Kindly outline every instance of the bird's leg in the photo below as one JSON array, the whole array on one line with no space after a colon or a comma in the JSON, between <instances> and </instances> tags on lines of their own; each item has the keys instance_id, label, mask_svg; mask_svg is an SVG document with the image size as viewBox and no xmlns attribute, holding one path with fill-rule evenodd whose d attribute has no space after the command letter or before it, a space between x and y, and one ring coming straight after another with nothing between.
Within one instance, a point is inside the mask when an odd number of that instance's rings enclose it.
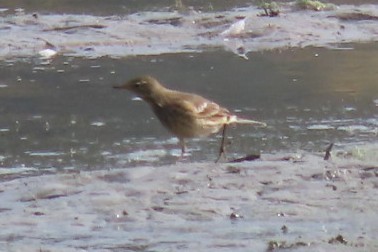
<instances>
[{"instance_id":1,"label":"bird's leg","mask_svg":"<svg viewBox=\"0 0 378 252\"><path fill-rule=\"evenodd\" d=\"M216 164L221 158L221 157L225 157L226 159L225 147L225 143L226 131L227 125L225 124L223 125L222 136L221 145L219 151L219 155L216 161L215 160Z\"/></svg>"},{"instance_id":2,"label":"bird's leg","mask_svg":"<svg viewBox=\"0 0 378 252\"><path fill-rule=\"evenodd\" d=\"M183 138L179 138L179 143L181 147L181 159L185 158L184 157L184 155L186 151L186 146L185 142Z\"/></svg>"}]
</instances>

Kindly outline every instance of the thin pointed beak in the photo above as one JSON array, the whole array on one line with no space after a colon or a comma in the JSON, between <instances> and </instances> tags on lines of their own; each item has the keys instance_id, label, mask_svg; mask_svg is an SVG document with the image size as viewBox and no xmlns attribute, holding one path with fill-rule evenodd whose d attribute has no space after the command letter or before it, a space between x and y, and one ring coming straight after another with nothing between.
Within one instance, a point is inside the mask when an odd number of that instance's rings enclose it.
<instances>
[{"instance_id":1,"label":"thin pointed beak","mask_svg":"<svg viewBox=\"0 0 378 252\"><path fill-rule=\"evenodd\" d=\"M114 89L124 89L129 90L130 89L130 85L127 83L124 84L116 85L113 86Z\"/></svg>"}]
</instances>

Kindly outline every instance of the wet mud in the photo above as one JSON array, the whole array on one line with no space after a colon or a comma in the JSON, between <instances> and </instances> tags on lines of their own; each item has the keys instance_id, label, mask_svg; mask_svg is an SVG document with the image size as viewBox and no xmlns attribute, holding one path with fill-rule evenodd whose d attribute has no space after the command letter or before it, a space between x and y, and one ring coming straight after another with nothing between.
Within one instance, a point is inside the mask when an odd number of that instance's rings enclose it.
<instances>
[{"instance_id":1,"label":"wet mud","mask_svg":"<svg viewBox=\"0 0 378 252\"><path fill-rule=\"evenodd\" d=\"M264 155L258 160L240 163L202 163L178 164L159 167L141 167L88 172L77 172L55 175L45 175L0 183L0 196L2 200L0 226L7 227L0 232L0 248L5 251L19 251L27 247L29 251L133 251L281 251L374 251L378 249L376 237L378 230L376 210L378 206L377 187L378 168L376 159L366 156L364 161L344 153L325 161L322 155L304 154Z\"/></svg>"},{"instance_id":2,"label":"wet mud","mask_svg":"<svg viewBox=\"0 0 378 252\"><path fill-rule=\"evenodd\" d=\"M154 55L167 53L198 52L215 48L224 48L246 58L247 52L309 46L338 47L342 43L378 41L378 6L373 4L356 6L352 5L330 5L318 11L300 8L293 3L280 3L278 13L272 17L266 16L263 9L255 6L234 9L229 11L211 12L204 12L192 10L184 11L167 11L139 12L126 15L102 16L68 14L64 15L31 13L25 13L21 10L15 13L4 8L0 14L0 59L36 56L50 57L57 53L61 55L93 58L106 56L111 57L123 57L137 55Z\"/></svg>"}]
</instances>

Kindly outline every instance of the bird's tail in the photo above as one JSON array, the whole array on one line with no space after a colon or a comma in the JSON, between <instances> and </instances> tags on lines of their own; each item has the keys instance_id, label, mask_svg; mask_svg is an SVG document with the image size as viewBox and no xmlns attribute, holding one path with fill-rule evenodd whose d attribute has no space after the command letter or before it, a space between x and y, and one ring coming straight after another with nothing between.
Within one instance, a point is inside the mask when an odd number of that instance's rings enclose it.
<instances>
[{"instance_id":1,"label":"bird's tail","mask_svg":"<svg viewBox=\"0 0 378 252\"><path fill-rule=\"evenodd\" d=\"M242 118L238 117L236 117L232 120L231 118L230 123L244 124L248 124L261 127L266 127L267 125L266 123L258 121L247 119Z\"/></svg>"}]
</instances>

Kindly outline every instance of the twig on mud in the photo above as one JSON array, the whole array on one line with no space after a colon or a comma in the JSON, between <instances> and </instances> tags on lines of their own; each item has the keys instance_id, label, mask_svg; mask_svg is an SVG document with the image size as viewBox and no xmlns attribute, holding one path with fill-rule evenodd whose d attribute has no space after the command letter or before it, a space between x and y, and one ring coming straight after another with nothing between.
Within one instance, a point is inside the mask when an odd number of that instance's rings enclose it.
<instances>
[{"instance_id":1,"label":"twig on mud","mask_svg":"<svg viewBox=\"0 0 378 252\"><path fill-rule=\"evenodd\" d=\"M58 27L46 29L42 30L45 31L61 31L73 29L82 28L89 28L100 29L108 27L104 25L94 24L89 24L87 25L78 25L70 26Z\"/></svg>"},{"instance_id":2,"label":"twig on mud","mask_svg":"<svg viewBox=\"0 0 378 252\"><path fill-rule=\"evenodd\" d=\"M331 151L333 147L334 143L332 143L326 148L325 153L324 160L329 160L329 159L331 156Z\"/></svg>"},{"instance_id":3,"label":"twig on mud","mask_svg":"<svg viewBox=\"0 0 378 252\"><path fill-rule=\"evenodd\" d=\"M244 157L239 158L229 161L229 163L237 163L247 161L252 161L260 158L260 155L258 154L249 154L251 155L247 155Z\"/></svg>"},{"instance_id":4,"label":"twig on mud","mask_svg":"<svg viewBox=\"0 0 378 252\"><path fill-rule=\"evenodd\" d=\"M56 46L45 39L38 37L37 39L41 40L45 42L45 48L52 49L56 49Z\"/></svg>"}]
</instances>

